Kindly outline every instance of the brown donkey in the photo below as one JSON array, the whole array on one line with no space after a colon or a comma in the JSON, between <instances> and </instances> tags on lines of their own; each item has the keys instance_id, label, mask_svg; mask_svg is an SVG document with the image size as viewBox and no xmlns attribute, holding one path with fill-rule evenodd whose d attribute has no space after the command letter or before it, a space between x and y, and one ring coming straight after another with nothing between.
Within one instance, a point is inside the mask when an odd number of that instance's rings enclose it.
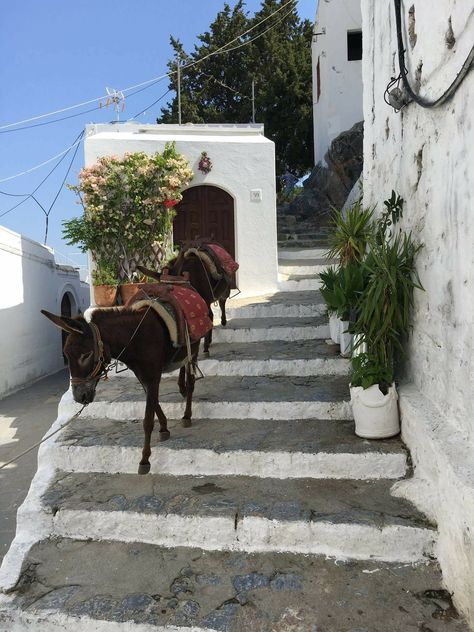
<instances>
[{"instance_id":1,"label":"brown donkey","mask_svg":"<svg viewBox=\"0 0 474 632\"><path fill-rule=\"evenodd\" d=\"M90 324L82 317L71 318L57 316L41 309L46 317L69 334L64 347L64 353L68 359L71 378L72 393L75 401L81 404L90 404L94 399L98 382L105 375L111 360L119 358L134 373L146 392L146 404L143 424L145 436L142 457L138 470L138 474L147 474L150 470L149 458L151 453L150 441L156 413L160 424L159 441L166 441L170 436L167 426L167 419L159 403L159 386L162 373L180 367L178 383L180 392L186 399L186 405L183 421L183 426L191 426L192 400L195 381L192 364L187 363L186 347L175 348L172 344L166 325L153 310L133 311L118 308L104 311L93 311ZM196 362L199 349L199 341L191 344L192 363Z\"/></svg>"},{"instance_id":2,"label":"brown donkey","mask_svg":"<svg viewBox=\"0 0 474 632\"><path fill-rule=\"evenodd\" d=\"M186 272L189 274L189 281L191 285L207 304L211 321L214 319L211 305L218 301L221 311L221 323L224 327L227 323L225 308L226 302L230 295L231 285L225 275L221 279L217 280L213 279L202 261L195 253L185 257L187 246L182 246L180 251L177 257L171 261L167 267L170 275L179 276ZM150 270L142 266L137 266L141 272L150 277L159 281L162 273ZM212 328L204 338L204 352L209 354L209 348L212 342Z\"/></svg>"}]
</instances>

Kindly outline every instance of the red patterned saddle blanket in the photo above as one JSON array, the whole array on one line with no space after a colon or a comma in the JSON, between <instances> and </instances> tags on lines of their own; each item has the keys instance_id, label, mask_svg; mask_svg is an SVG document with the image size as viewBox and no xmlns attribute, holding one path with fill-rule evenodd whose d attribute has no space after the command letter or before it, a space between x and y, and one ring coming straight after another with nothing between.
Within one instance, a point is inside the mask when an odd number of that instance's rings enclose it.
<instances>
[{"instance_id":1,"label":"red patterned saddle blanket","mask_svg":"<svg viewBox=\"0 0 474 632\"><path fill-rule=\"evenodd\" d=\"M205 244L209 252L209 249L214 256L214 257L227 275L231 276L239 269L239 265L225 249L221 246L215 243L210 242Z\"/></svg>"},{"instance_id":2,"label":"red patterned saddle blanket","mask_svg":"<svg viewBox=\"0 0 474 632\"><path fill-rule=\"evenodd\" d=\"M191 288L186 278L180 277L176 280L173 276L169 281L143 284L125 305L126 308L136 311L150 307L160 316L167 326L172 341L175 346L186 346L186 330L188 331L191 342L196 342L212 329L213 325L208 313L208 307L200 295Z\"/></svg>"}]
</instances>

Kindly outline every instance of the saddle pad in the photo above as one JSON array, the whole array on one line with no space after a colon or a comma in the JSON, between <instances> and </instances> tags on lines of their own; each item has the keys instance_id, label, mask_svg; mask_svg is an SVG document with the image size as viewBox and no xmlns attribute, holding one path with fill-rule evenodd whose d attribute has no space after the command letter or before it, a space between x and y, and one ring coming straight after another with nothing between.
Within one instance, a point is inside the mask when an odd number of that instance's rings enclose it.
<instances>
[{"instance_id":1,"label":"saddle pad","mask_svg":"<svg viewBox=\"0 0 474 632\"><path fill-rule=\"evenodd\" d=\"M222 279L222 274L219 273L214 262L209 255L205 252L196 248L188 248L183 256L187 259L192 255L199 257L206 267L208 272L212 279L217 281Z\"/></svg>"},{"instance_id":2,"label":"saddle pad","mask_svg":"<svg viewBox=\"0 0 474 632\"><path fill-rule=\"evenodd\" d=\"M239 265L223 247L214 243L207 243L206 246L214 253L223 269L227 275L231 276L239 269Z\"/></svg>"},{"instance_id":3,"label":"saddle pad","mask_svg":"<svg viewBox=\"0 0 474 632\"><path fill-rule=\"evenodd\" d=\"M208 308L204 300L194 290L180 286L172 286L169 291L175 299L183 315L187 325L191 342L196 342L212 329L213 324L208 314ZM130 309L134 310L139 310L149 306L153 308L164 321L168 328L173 344L181 346L187 344L180 334L176 315L171 316L168 310L169 303L161 303L159 298L138 300L131 305Z\"/></svg>"},{"instance_id":4,"label":"saddle pad","mask_svg":"<svg viewBox=\"0 0 474 632\"><path fill-rule=\"evenodd\" d=\"M152 308L163 321L165 324L168 330L172 344L176 347L181 345L178 334L178 328L174 311L170 304L162 303L157 298L151 299L138 300L129 307L133 312L148 307Z\"/></svg>"},{"instance_id":5,"label":"saddle pad","mask_svg":"<svg viewBox=\"0 0 474 632\"><path fill-rule=\"evenodd\" d=\"M209 310L206 303L199 294L192 289L181 286L174 286L172 292L174 296L180 305L187 323L190 337L193 342L197 341L213 328L213 323L209 316Z\"/></svg>"}]
</instances>

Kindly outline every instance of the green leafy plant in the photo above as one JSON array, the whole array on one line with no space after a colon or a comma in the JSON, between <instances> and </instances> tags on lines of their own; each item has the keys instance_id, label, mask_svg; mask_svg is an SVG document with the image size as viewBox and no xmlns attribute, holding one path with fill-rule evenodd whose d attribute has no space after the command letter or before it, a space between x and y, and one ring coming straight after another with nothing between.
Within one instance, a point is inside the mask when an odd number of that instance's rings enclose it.
<instances>
[{"instance_id":1,"label":"green leafy plant","mask_svg":"<svg viewBox=\"0 0 474 632\"><path fill-rule=\"evenodd\" d=\"M147 257L152 251L155 243L163 243L170 232L175 211L174 207L182 198L181 192L194 176L185 157L177 153L173 143L168 143L162 153L158 152L150 156L143 152L127 153L121 158L114 156L103 156L94 164L81 170L78 185L68 185L79 197L84 210L83 215L63 222L63 233L68 245L78 245L83 252L91 250L96 264L100 267L104 260L110 261L113 254L117 268L114 274L118 276L121 269L132 281L130 261L137 257Z\"/></svg>"},{"instance_id":2,"label":"green leafy plant","mask_svg":"<svg viewBox=\"0 0 474 632\"><path fill-rule=\"evenodd\" d=\"M93 285L118 285L119 281L117 271L117 266L115 263L111 262L96 261L96 269L92 273L92 277Z\"/></svg>"},{"instance_id":3,"label":"green leafy plant","mask_svg":"<svg viewBox=\"0 0 474 632\"><path fill-rule=\"evenodd\" d=\"M353 322L356 318L356 313L359 300L364 289L365 279L365 269L359 264L351 262L338 269L331 268L327 271L320 274L323 284L320 291L327 305L328 312L337 314L341 320Z\"/></svg>"},{"instance_id":4,"label":"green leafy plant","mask_svg":"<svg viewBox=\"0 0 474 632\"><path fill-rule=\"evenodd\" d=\"M328 258L335 258L339 259L340 265L343 266L349 263L360 263L364 259L369 241L374 234L374 226L373 219L374 209L364 209L360 199L344 214L337 210L333 210L331 218L332 230L329 235L329 249L327 255Z\"/></svg>"},{"instance_id":5,"label":"green leafy plant","mask_svg":"<svg viewBox=\"0 0 474 632\"><path fill-rule=\"evenodd\" d=\"M364 262L365 286L360 296L357 308L359 312L353 328L354 333L360 334L361 338L367 345L368 352L354 358L352 362L355 373L353 385L364 385L364 389L373 384L390 383L394 381L397 366L404 353L403 343L410 331L414 288L423 289L415 268L415 258L422 245L413 240L411 234L400 233L391 240L372 239L370 243L370 251Z\"/></svg>"},{"instance_id":6,"label":"green leafy plant","mask_svg":"<svg viewBox=\"0 0 474 632\"><path fill-rule=\"evenodd\" d=\"M392 232L388 231L389 227L396 224L403 216L403 208L404 200L392 190L390 198L384 201L385 209L378 220L378 237L379 241L391 237Z\"/></svg>"}]
</instances>

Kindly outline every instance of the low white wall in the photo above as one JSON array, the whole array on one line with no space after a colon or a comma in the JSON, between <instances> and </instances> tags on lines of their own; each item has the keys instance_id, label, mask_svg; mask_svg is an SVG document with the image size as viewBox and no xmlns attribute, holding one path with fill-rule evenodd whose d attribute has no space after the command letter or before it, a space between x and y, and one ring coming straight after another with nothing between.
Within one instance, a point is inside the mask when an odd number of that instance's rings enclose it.
<instances>
[{"instance_id":1,"label":"low white wall","mask_svg":"<svg viewBox=\"0 0 474 632\"><path fill-rule=\"evenodd\" d=\"M332 141L338 135L363 119L362 100L362 65L360 60L348 61L347 48L347 32L361 29L361 17L360 0L325 0L318 3L314 32L319 34L313 37L312 50L313 90L314 159L316 164L320 162L325 163L324 157ZM317 70L318 58L320 69L320 96L318 101L317 88Z\"/></svg>"},{"instance_id":2,"label":"low white wall","mask_svg":"<svg viewBox=\"0 0 474 632\"><path fill-rule=\"evenodd\" d=\"M0 398L62 368L64 364L62 353L61 331L55 327L40 313L41 308L59 314L61 309L61 300L65 293L69 294L73 310L76 314L78 307L82 312L89 306L89 286L80 282L78 272L71 267L55 265L53 252L48 248L0 226L0 266L3 276L0 300Z\"/></svg>"},{"instance_id":3,"label":"low white wall","mask_svg":"<svg viewBox=\"0 0 474 632\"><path fill-rule=\"evenodd\" d=\"M434 492L427 497L431 515L438 521L440 530L440 559L449 590L453 590L456 603L466 612L474 626L474 531L472 523L474 479L474 401L472 395L474 372L474 232L473 210L474 170L474 72L470 72L452 99L436 109L426 109L412 103L397 114L383 100L384 90L391 77L397 75L395 15L392 0L362 0L364 39L364 201L366 205L379 204L395 190L406 200L401 226L425 245L416 263L426 292L416 292L414 328L410 343L408 375L416 389L429 405L421 408L407 400L402 389L403 435L413 455L416 479ZM412 86L416 68L422 68L420 94L430 99L440 96L453 81L470 51L474 37L474 16L471 3L448 0L442 3L427 3L421 0L410 0L403 7L404 36ZM432 459L445 465L439 469L433 467ZM452 450L452 445L460 445L460 450ZM445 505L450 497L458 500ZM459 468L456 459L465 465Z\"/></svg>"},{"instance_id":4,"label":"low white wall","mask_svg":"<svg viewBox=\"0 0 474 632\"><path fill-rule=\"evenodd\" d=\"M163 150L166 142L176 141L176 150L186 156L195 174L191 186L206 184L222 188L235 199L234 211L236 258L240 266L237 276L237 284L243 295L251 296L276 291L278 280L274 143L263 137L263 126L213 125L143 125L129 123L122 125L87 125L87 138L85 142L85 165L93 164L99 156L142 151L149 154ZM207 152L213 163L212 171L205 176L197 168L202 151ZM261 201L252 201L252 190L261 190Z\"/></svg>"}]
</instances>

